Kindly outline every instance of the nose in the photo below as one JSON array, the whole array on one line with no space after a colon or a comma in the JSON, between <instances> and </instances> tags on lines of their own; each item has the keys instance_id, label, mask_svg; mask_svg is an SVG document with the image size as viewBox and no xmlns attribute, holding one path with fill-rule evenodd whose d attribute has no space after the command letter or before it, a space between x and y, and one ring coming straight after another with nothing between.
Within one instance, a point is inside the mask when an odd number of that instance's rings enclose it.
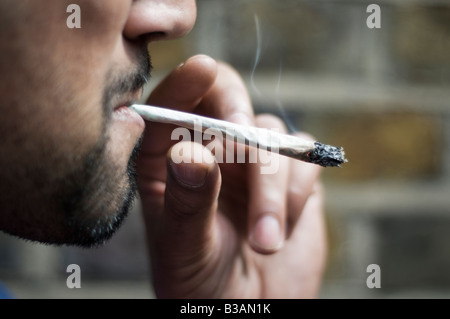
<instances>
[{"instance_id":1,"label":"nose","mask_svg":"<svg viewBox=\"0 0 450 319\"><path fill-rule=\"evenodd\" d=\"M195 0L134 0L132 4L128 18L124 30L124 36L132 40L140 38L174 39L182 36L189 32L194 26L197 12Z\"/></svg>"}]
</instances>

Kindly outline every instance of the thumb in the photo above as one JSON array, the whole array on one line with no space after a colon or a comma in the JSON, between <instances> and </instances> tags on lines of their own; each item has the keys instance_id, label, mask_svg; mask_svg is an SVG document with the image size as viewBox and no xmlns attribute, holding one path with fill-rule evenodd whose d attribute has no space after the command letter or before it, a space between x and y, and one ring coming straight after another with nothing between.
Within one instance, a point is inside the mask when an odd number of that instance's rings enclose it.
<instances>
[{"instance_id":1,"label":"thumb","mask_svg":"<svg viewBox=\"0 0 450 319\"><path fill-rule=\"evenodd\" d=\"M172 147L168 155L168 168L165 195L164 220L161 227L157 242L158 257L167 269L184 272L186 268L193 269L205 266L215 246L215 216L218 204L217 199L219 194L221 179L219 168L212 153L201 144L188 142L181 142Z\"/></svg>"}]
</instances>

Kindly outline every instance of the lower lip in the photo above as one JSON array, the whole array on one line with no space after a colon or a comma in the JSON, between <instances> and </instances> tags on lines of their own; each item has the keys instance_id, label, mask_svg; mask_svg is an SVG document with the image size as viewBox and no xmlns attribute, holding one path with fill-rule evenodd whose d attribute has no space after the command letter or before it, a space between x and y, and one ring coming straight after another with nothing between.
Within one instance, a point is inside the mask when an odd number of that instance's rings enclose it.
<instances>
[{"instance_id":1,"label":"lower lip","mask_svg":"<svg viewBox=\"0 0 450 319\"><path fill-rule=\"evenodd\" d=\"M114 110L114 119L123 122L127 122L127 124L130 124L142 127L143 128L145 127L145 123L143 119L140 115L130 108L126 106L122 106Z\"/></svg>"}]
</instances>

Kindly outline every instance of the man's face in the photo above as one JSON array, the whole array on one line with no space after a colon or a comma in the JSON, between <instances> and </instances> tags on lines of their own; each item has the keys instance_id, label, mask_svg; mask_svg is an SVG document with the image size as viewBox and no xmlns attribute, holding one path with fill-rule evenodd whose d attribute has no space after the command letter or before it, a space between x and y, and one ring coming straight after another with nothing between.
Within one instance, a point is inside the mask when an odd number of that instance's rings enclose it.
<instances>
[{"instance_id":1,"label":"man's face","mask_svg":"<svg viewBox=\"0 0 450 319\"><path fill-rule=\"evenodd\" d=\"M133 160L144 128L144 120L125 107L140 98L142 88L149 76L151 68L147 48L148 41L178 37L189 31L194 24L196 11L195 0L77 0L81 13L81 29L67 28L67 7L74 1L56 0L1 0L0 6L0 229L25 238L50 243L90 246L108 239L124 218L135 195Z\"/></svg>"}]
</instances>

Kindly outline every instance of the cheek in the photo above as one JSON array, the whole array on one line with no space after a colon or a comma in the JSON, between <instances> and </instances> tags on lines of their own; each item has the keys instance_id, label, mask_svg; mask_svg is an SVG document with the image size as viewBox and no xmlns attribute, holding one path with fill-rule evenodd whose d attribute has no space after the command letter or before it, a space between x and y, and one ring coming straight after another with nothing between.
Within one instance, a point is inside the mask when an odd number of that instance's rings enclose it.
<instances>
[{"instance_id":1,"label":"cheek","mask_svg":"<svg viewBox=\"0 0 450 319\"><path fill-rule=\"evenodd\" d=\"M91 148L102 138L104 121L102 106L106 77L111 66L115 60L114 54L122 40L122 30L126 22L132 0L76 0L81 10L81 29L69 29L66 24L67 17L71 14L66 12L67 6L75 2L68 0L47 0L45 10L29 10L36 2L24 0L30 3L18 8L20 15L25 23L11 23L7 29L0 30L0 34L8 36L11 40L3 49L0 65L2 71L11 75L5 87L1 88L2 94L0 98L1 104L10 106L10 121L1 121L1 131L16 132L13 137L10 133L8 139L13 146L19 141L29 144L28 148L38 150L42 147L53 148L57 151L80 156Z\"/></svg>"},{"instance_id":2,"label":"cheek","mask_svg":"<svg viewBox=\"0 0 450 319\"><path fill-rule=\"evenodd\" d=\"M106 1L90 0L82 0L77 2L81 10L80 19L82 28L77 30L76 34L82 36L84 41L93 41L94 45L103 46L109 42L111 36L121 35L127 20L133 0L110 0Z\"/></svg>"},{"instance_id":3,"label":"cheek","mask_svg":"<svg viewBox=\"0 0 450 319\"><path fill-rule=\"evenodd\" d=\"M95 1L91 0L82 0L77 2L81 10L81 29L53 28L50 32L57 33L46 39L52 42L45 46L51 48L52 53L48 70L53 70L47 78L49 82L49 87L54 88L53 103L49 103L51 111L45 120L52 123L53 134L62 138L67 141L68 147L80 145L88 148L102 137L103 132L104 118L102 106L106 77L115 57L116 48L122 40L122 30L126 21L131 4L131 0L127 1L121 0ZM65 12L64 17L70 14Z\"/></svg>"}]
</instances>

